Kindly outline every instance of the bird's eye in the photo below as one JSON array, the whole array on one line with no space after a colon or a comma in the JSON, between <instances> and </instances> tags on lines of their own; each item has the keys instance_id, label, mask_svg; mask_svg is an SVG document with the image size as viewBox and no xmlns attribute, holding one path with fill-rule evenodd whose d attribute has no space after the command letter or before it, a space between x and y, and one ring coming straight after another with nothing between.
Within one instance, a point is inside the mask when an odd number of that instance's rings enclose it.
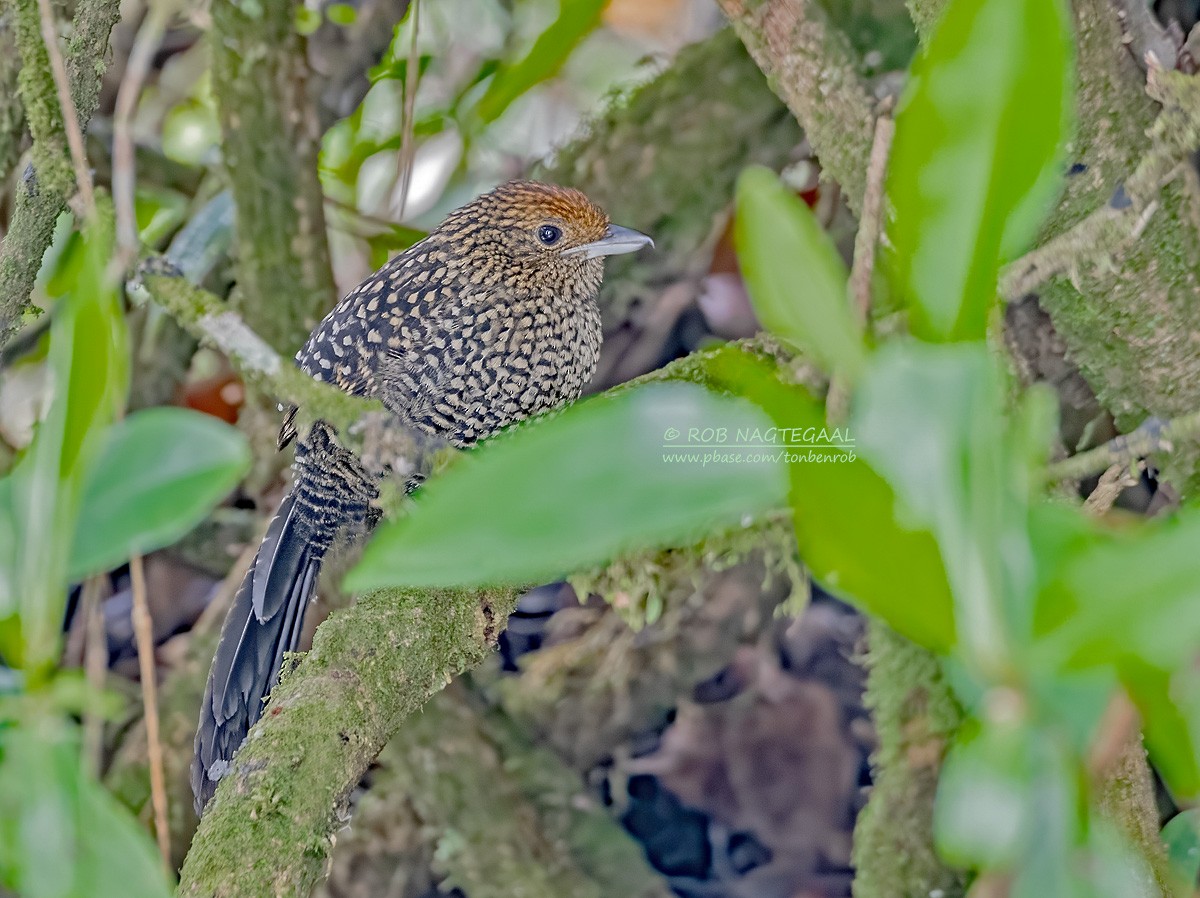
<instances>
[{"instance_id":1,"label":"bird's eye","mask_svg":"<svg viewBox=\"0 0 1200 898\"><path fill-rule=\"evenodd\" d=\"M545 245L550 246L558 242L562 235L561 229L552 225L543 225L539 227L537 234L539 241Z\"/></svg>"}]
</instances>

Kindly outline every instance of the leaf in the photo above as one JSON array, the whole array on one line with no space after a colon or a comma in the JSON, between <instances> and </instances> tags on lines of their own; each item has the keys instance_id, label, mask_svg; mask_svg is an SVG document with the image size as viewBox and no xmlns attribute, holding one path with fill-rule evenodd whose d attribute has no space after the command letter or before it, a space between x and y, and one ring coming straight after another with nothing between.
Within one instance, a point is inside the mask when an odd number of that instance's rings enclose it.
<instances>
[{"instance_id":1,"label":"leaf","mask_svg":"<svg viewBox=\"0 0 1200 898\"><path fill-rule=\"evenodd\" d=\"M475 108L475 116L484 123L489 123L499 118L512 103L529 89L557 73L575 47L599 24L601 13L608 0L560 0L559 13L556 19L537 39L527 54L515 62L501 64Z\"/></svg>"},{"instance_id":2,"label":"leaf","mask_svg":"<svg viewBox=\"0 0 1200 898\"><path fill-rule=\"evenodd\" d=\"M136 553L144 553L171 543L189 532L238 482L251 464L248 442L238 430L214 418L187 409L163 407L138 412L111 428L103 450L91 473L81 507L71 555L70 574L73 580L112 568Z\"/></svg>"},{"instance_id":3,"label":"leaf","mask_svg":"<svg viewBox=\"0 0 1200 898\"><path fill-rule=\"evenodd\" d=\"M1161 833L1162 839L1166 846L1170 865L1180 883L1186 883L1189 889L1193 889L1200 875L1200 809L1193 808L1179 812L1165 825Z\"/></svg>"},{"instance_id":4,"label":"leaf","mask_svg":"<svg viewBox=\"0 0 1200 898\"><path fill-rule=\"evenodd\" d=\"M819 225L809 207L784 186L773 172L759 165L746 169L738 179L735 236L738 258L757 315L767 328L816 359L827 371L839 370L855 376L865 362L865 350L850 308L845 267L830 238Z\"/></svg>"},{"instance_id":5,"label":"leaf","mask_svg":"<svg viewBox=\"0 0 1200 898\"><path fill-rule=\"evenodd\" d=\"M1027 647L1032 637L1036 570L1029 534L1029 503L1036 471L1032 462L1039 456L1031 444L1050 445L1046 409L1025 411L1026 424L1015 428L1004 412L1005 390L998 368L983 344L939 347L907 343L878 352L861 385L851 422L865 458L889 483L918 526L928 527L937 539L955 599L959 644L972 664L995 673L1010 662L1014 649ZM1040 405L1041 395L1029 399Z\"/></svg>"},{"instance_id":6,"label":"leaf","mask_svg":"<svg viewBox=\"0 0 1200 898\"><path fill-rule=\"evenodd\" d=\"M28 452L14 468L11 487L13 518L18 524L18 545L11 575L11 589L0 593L11 598L0 606L0 653L13 665L44 670L52 667L58 655L66 587L67 559L86 473L107 427L123 406L128 380L128 360L124 319L115 285L108 272L112 251L112 219L100 216L84 236L72 241L47 289L59 302L51 332L49 357L55 383L55 396Z\"/></svg>"},{"instance_id":7,"label":"leaf","mask_svg":"<svg viewBox=\"0 0 1200 898\"><path fill-rule=\"evenodd\" d=\"M1191 661L1200 637L1200 554L1194 550L1200 543L1200 508L1188 507L1168 521L1152 521L1130 532L1098 533L1082 548L1066 558L1039 598L1039 604L1051 610L1039 610L1039 618L1060 622L1042 635L1040 650L1062 665L1078 668L1101 664L1111 664L1132 657L1159 669L1175 669Z\"/></svg>"},{"instance_id":8,"label":"leaf","mask_svg":"<svg viewBox=\"0 0 1200 898\"><path fill-rule=\"evenodd\" d=\"M354 591L389 585L468 585L541 582L605 561L626 550L653 545L678 544L718 528L736 526L750 516L785 505L784 471L772 460L731 460L744 450L722 447L736 442L740 431L765 430L771 423L749 403L715 395L694 384L671 383L649 385L582 402L549 419L534 422L470 451L446 472L420 488L410 515L381 525L345 584Z\"/></svg>"},{"instance_id":9,"label":"leaf","mask_svg":"<svg viewBox=\"0 0 1200 898\"><path fill-rule=\"evenodd\" d=\"M1029 244L1061 188L1063 147L1069 136L1073 101L1073 50L1067 5L1061 0L955 0L945 11L924 53L914 62L899 113L886 187L895 218L888 230L895 253L895 284L912 310L912 331L931 342L982 339L989 311L995 301L998 267Z\"/></svg>"},{"instance_id":10,"label":"leaf","mask_svg":"<svg viewBox=\"0 0 1200 898\"><path fill-rule=\"evenodd\" d=\"M1200 726L1200 674L1187 668L1174 673L1138 659L1126 658L1120 664L1121 680L1142 716L1145 744L1154 764L1176 799L1194 800L1200 793Z\"/></svg>"},{"instance_id":11,"label":"leaf","mask_svg":"<svg viewBox=\"0 0 1200 898\"><path fill-rule=\"evenodd\" d=\"M1079 787L1083 781L1078 763L1055 728L1026 718L1019 707L988 717L975 732L965 734L950 750L939 777L933 829L939 852L949 864L1009 875L1008 893L1015 898L1125 898L1160 894L1144 887L1155 880L1152 873L1119 832L1094 810L1090 811Z\"/></svg>"},{"instance_id":12,"label":"leaf","mask_svg":"<svg viewBox=\"0 0 1200 898\"><path fill-rule=\"evenodd\" d=\"M1047 775L1054 767L1039 769L1034 760L1043 752L1036 735L1024 722L986 724L977 732L968 734L948 752L940 774L933 826L938 848L951 865L967 867L1006 867L1018 863L1038 823L1032 792L1035 777ZM1063 770L1056 770L1051 819L1068 814L1073 799L1071 782Z\"/></svg>"},{"instance_id":13,"label":"leaf","mask_svg":"<svg viewBox=\"0 0 1200 898\"><path fill-rule=\"evenodd\" d=\"M156 852L147 835L98 783L81 773L77 740L56 721L36 715L0 732L0 884L9 885L25 898L167 898L170 892Z\"/></svg>"},{"instance_id":14,"label":"leaf","mask_svg":"<svg viewBox=\"0 0 1200 898\"><path fill-rule=\"evenodd\" d=\"M905 514L891 487L858 453L853 431L841 440L848 446L823 450L829 456L818 462L798 451L795 462L787 464L795 530L802 560L823 587L887 621L896 631L935 651L947 651L954 643L955 624L952 599L938 547L930 531ZM802 434L809 432L831 434L820 405L804 389L781 382L767 366L751 363L744 353L729 352L717 356L712 366L717 377L768 412L777 427Z\"/></svg>"},{"instance_id":15,"label":"leaf","mask_svg":"<svg viewBox=\"0 0 1200 898\"><path fill-rule=\"evenodd\" d=\"M189 200L185 195L168 188L144 186L137 190L135 207L140 239L146 246L157 246L181 226L188 212Z\"/></svg>"}]
</instances>

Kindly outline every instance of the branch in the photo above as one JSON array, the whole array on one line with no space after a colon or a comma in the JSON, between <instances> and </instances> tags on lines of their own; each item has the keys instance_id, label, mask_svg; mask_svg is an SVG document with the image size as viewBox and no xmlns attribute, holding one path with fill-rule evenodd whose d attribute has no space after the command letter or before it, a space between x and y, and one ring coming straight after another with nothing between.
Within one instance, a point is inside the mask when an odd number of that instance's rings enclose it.
<instances>
[{"instance_id":1,"label":"branch","mask_svg":"<svg viewBox=\"0 0 1200 898\"><path fill-rule=\"evenodd\" d=\"M1174 449L1179 442L1194 441L1200 438L1200 412L1194 412L1166 422L1151 417L1130 434L1121 435L1102 445L1053 464L1047 468L1046 478L1049 483L1081 479L1104 471L1114 464L1128 468L1140 459L1155 453Z\"/></svg>"},{"instance_id":2,"label":"branch","mask_svg":"<svg viewBox=\"0 0 1200 898\"><path fill-rule=\"evenodd\" d=\"M18 91L18 79L21 65L11 28L0 28L0 183L7 183L10 175L20 156L25 123L23 109Z\"/></svg>"},{"instance_id":3,"label":"branch","mask_svg":"<svg viewBox=\"0 0 1200 898\"><path fill-rule=\"evenodd\" d=\"M94 217L96 207L90 169L87 162L82 131L73 99L65 62L58 44L57 23L49 0L37 0L41 32L57 97L71 162L74 169L75 186L79 192L83 212L89 217Z\"/></svg>"},{"instance_id":4,"label":"branch","mask_svg":"<svg viewBox=\"0 0 1200 898\"><path fill-rule=\"evenodd\" d=\"M382 411L382 405L376 401L350 395L327 383L314 379L284 359L216 296L180 277L145 273L139 283L132 284L129 289L135 297L142 288L153 301L165 309L196 338L218 349L228 357L244 380L270 395L300 408L309 419L320 418L343 433L367 413Z\"/></svg>"},{"instance_id":5,"label":"branch","mask_svg":"<svg viewBox=\"0 0 1200 898\"><path fill-rule=\"evenodd\" d=\"M331 616L318 630L309 656L273 692L270 706L236 756L233 773L222 781L204 816L181 873L180 895L253 896L307 894L325 870L326 858L353 788L405 716L416 710L454 676L489 653L517 600L514 591L382 591L363 596L355 606Z\"/></svg>"},{"instance_id":6,"label":"branch","mask_svg":"<svg viewBox=\"0 0 1200 898\"><path fill-rule=\"evenodd\" d=\"M869 802L860 815L854 831L853 861L856 871L853 895L863 898L940 894L948 898L960 898L966 891L967 874L945 866L933 847L933 818L935 794L943 757L962 720L962 712L945 680L936 656L903 638L879 621L871 620L869 627L867 656L868 680L865 700L875 722L879 747L871 759L874 783Z\"/></svg>"},{"instance_id":7,"label":"branch","mask_svg":"<svg viewBox=\"0 0 1200 898\"><path fill-rule=\"evenodd\" d=\"M322 189L316 172L320 135L308 90L305 43L294 24L297 3L292 0L262 0L253 4L226 0L214 0L212 7L212 78L223 133L222 160L235 200L239 242L235 306L253 330L277 350L290 355L297 350L332 305L335 292L325 228Z\"/></svg>"},{"instance_id":8,"label":"branch","mask_svg":"<svg viewBox=\"0 0 1200 898\"><path fill-rule=\"evenodd\" d=\"M873 141L875 105L859 77L854 53L846 36L832 26L820 4L806 0L767 0L755 3L748 0L718 0L722 9L777 93L803 127L824 168L841 187L852 210L860 212L866 190L866 174Z\"/></svg>"},{"instance_id":9,"label":"branch","mask_svg":"<svg viewBox=\"0 0 1200 898\"><path fill-rule=\"evenodd\" d=\"M1192 77L1151 67L1147 88L1149 95L1164 106L1150 132L1151 146L1126 181L1118 186L1108 202L1069 229L1008 266L1001 279L1000 292L1009 301L1020 299L1060 274L1073 275L1086 266L1095 265L1141 237L1153 216L1160 211L1162 188L1175 176L1200 142L1200 90Z\"/></svg>"},{"instance_id":10,"label":"branch","mask_svg":"<svg viewBox=\"0 0 1200 898\"><path fill-rule=\"evenodd\" d=\"M37 15L36 0L19 0L15 5L17 41L23 63L20 75L21 94L27 120L34 136L33 169L18 187L8 230L0 247L0 348L14 335L21 317L31 306L31 296L44 253L50 244L55 223L74 185L62 116ZM65 60L80 129L84 131L96 109L110 33L119 15L119 0L79 0Z\"/></svg>"}]
</instances>

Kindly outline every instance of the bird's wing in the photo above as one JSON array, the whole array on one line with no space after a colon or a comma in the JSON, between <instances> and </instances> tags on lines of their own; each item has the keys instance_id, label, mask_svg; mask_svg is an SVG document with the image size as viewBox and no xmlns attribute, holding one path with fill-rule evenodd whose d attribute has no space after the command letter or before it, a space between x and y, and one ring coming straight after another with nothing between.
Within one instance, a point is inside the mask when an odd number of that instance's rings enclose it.
<instances>
[{"instance_id":1,"label":"bird's wing","mask_svg":"<svg viewBox=\"0 0 1200 898\"><path fill-rule=\"evenodd\" d=\"M297 366L316 379L333 384L351 395L375 396L380 358L392 333L408 332L409 326L416 324L427 310L425 306L408 302L409 298L430 292L422 287L428 282L430 267L423 241L400 254L347 294L314 330L296 357ZM278 441L281 450L297 435L297 408L292 405L285 409Z\"/></svg>"}]
</instances>

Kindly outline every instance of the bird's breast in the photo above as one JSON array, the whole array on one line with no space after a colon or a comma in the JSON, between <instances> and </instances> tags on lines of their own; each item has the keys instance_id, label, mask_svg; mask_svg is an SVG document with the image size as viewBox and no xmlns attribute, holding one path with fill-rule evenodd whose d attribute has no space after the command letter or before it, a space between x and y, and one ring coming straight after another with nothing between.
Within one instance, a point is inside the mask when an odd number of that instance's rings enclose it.
<instances>
[{"instance_id":1,"label":"bird's breast","mask_svg":"<svg viewBox=\"0 0 1200 898\"><path fill-rule=\"evenodd\" d=\"M399 358L401 388L411 397L405 417L423 429L464 445L477 441L506 426L579 397L597 367L601 336L599 312L592 301L575 308L559 307L552 303L530 304L479 302L468 297L424 324L424 332Z\"/></svg>"}]
</instances>

